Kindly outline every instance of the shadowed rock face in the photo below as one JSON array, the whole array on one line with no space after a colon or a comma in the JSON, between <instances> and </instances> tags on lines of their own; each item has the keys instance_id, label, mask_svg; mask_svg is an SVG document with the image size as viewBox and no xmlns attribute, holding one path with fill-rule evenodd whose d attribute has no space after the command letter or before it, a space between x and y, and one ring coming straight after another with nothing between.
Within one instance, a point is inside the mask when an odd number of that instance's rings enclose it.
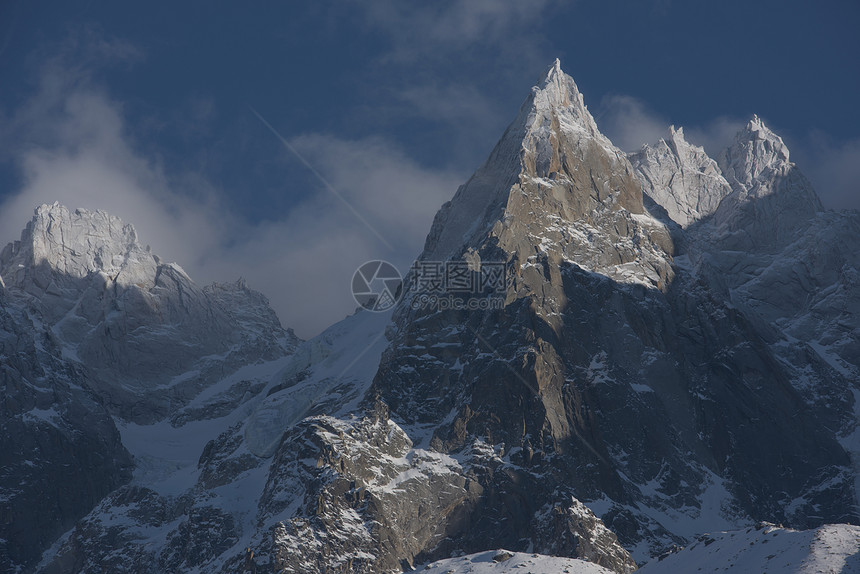
<instances>
[{"instance_id":1,"label":"shadowed rock face","mask_svg":"<svg viewBox=\"0 0 860 574\"><path fill-rule=\"evenodd\" d=\"M86 513L105 495L131 478L132 460L121 441L112 419L97 395L87 388L87 372L82 367L65 363L57 358L58 352L51 340L33 329L26 314L9 306L4 292L0 290L0 395L0 544L0 571L9 572L38 560L42 551Z\"/></svg>"}]
</instances>

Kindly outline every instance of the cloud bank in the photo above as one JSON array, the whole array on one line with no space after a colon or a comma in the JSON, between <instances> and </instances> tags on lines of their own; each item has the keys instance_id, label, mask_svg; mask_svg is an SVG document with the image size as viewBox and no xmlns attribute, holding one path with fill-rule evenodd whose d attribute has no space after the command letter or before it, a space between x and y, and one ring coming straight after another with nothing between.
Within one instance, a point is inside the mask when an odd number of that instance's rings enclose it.
<instances>
[{"instance_id":1,"label":"cloud bank","mask_svg":"<svg viewBox=\"0 0 860 574\"><path fill-rule=\"evenodd\" d=\"M395 249L388 249L341 201L320 184L289 210L257 224L232 215L223 201L230 190L218 189L197 171L168 172L159 160L143 153L129 129L121 103L112 99L83 69L58 65L56 60L42 70L38 90L26 104L2 121L3 140L22 176L23 186L0 203L0 243L16 240L37 205L57 201L71 208L103 209L136 226L141 243L149 244L162 259L179 262L197 282L230 281L243 276L249 285L267 295L284 325L295 329L300 336L312 336L356 309L349 290L353 271L368 259L386 259L405 271L419 252L435 212L455 191L463 175L424 168L401 152L395 145L380 138L348 140L325 134L305 134L289 141ZM286 165L297 160L284 148L279 160ZM258 138L274 137L260 124Z\"/></svg>"}]
</instances>

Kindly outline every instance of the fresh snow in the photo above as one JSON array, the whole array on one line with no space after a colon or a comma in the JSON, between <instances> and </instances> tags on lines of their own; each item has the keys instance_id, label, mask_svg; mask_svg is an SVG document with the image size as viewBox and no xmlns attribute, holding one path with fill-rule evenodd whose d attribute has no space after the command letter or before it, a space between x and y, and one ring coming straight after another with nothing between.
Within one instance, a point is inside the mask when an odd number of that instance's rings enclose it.
<instances>
[{"instance_id":1,"label":"fresh snow","mask_svg":"<svg viewBox=\"0 0 860 574\"><path fill-rule=\"evenodd\" d=\"M860 573L860 527L848 525L828 525L813 530L799 531L769 525L762 527L700 536L698 540L685 549L648 563L638 571L645 574L699 573L703 574L729 572L736 574L767 574Z\"/></svg>"},{"instance_id":2,"label":"fresh snow","mask_svg":"<svg viewBox=\"0 0 860 574\"><path fill-rule=\"evenodd\" d=\"M333 415L354 410L372 381L378 367L381 354L388 344L385 331L391 319L391 311L384 313L360 311L328 329L318 336L300 345L290 361L273 379L277 384L292 378L302 378L286 392L278 392L266 397L268 389L260 393L263 397L250 416L245 427L245 439L250 451L258 456L270 456L274 451L284 431L307 416L318 403L329 396L336 387L345 384L350 385L350 394L337 409L326 413Z\"/></svg>"}]
</instances>

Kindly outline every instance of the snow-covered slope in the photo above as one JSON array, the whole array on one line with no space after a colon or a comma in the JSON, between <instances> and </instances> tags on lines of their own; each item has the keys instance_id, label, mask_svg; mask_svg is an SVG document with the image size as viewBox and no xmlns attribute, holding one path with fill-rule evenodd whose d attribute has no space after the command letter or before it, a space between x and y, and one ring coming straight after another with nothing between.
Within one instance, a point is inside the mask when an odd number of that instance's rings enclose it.
<instances>
[{"instance_id":1,"label":"snow-covered slope","mask_svg":"<svg viewBox=\"0 0 860 574\"><path fill-rule=\"evenodd\" d=\"M707 574L729 572L740 574L860 574L860 527L840 524L823 526L813 530L798 531L770 525L761 525L743 530L702 535L686 548L653 561L639 570L643 574L700 573Z\"/></svg>"},{"instance_id":2,"label":"snow-covered slope","mask_svg":"<svg viewBox=\"0 0 860 574\"><path fill-rule=\"evenodd\" d=\"M729 531L699 535L687 548L677 548L650 562L638 570L641 574L715 574L728 572L736 574L860 574L860 527L849 525L829 525L811 530L799 531L768 524L761 524L743 530ZM494 550L430 563L420 570L429 574L492 574L530 572L544 574L593 574L612 572L594 564L576 559Z\"/></svg>"}]
</instances>

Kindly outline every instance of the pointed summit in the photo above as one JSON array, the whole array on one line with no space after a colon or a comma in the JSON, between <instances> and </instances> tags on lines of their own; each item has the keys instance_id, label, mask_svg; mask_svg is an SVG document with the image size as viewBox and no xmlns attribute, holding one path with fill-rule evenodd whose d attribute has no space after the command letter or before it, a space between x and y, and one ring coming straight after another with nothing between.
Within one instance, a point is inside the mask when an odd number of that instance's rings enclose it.
<instances>
[{"instance_id":1,"label":"pointed summit","mask_svg":"<svg viewBox=\"0 0 860 574\"><path fill-rule=\"evenodd\" d=\"M543 80L532 89L534 93L546 96L544 101L556 107L566 107L582 103L582 97L572 77L564 73L561 67L560 59L556 59L554 63L548 68Z\"/></svg>"},{"instance_id":2,"label":"pointed summit","mask_svg":"<svg viewBox=\"0 0 860 574\"><path fill-rule=\"evenodd\" d=\"M554 251L556 257L574 262L590 270L600 270L611 277L621 277L623 264L624 280L639 280L651 286L665 285L669 267L663 256L672 249L664 242L661 248L639 238L642 233L668 239L668 234L646 232L641 229L642 220L632 216L644 214L641 187L625 154L600 133L573 79L562 71L557 59L535 86L486 162L438 213L427 239L422 259L440 261L462 256L469 248L478 251L485 245L496 244L511 256L527 257L541 250ZM593 239L584 242L575 239L581 232ZM619 251L618 246L629 243L631 249Z\"/></svg>"},{"instance_id":3,"label":"pointed summit","mask_svg":"<svg viewBox=\"0 0 860 574\"><path fill-rule=\"evenodd\" d=\"M562 71L560 60L556 59L554 63L549 67L543 78L532 90L532 97L522 106L537 114L544 114L553 112L559 115L560 127L566 131L577 130L584 131L592 137L600 139L601 143L611 148L611 142L600 133L594 120L584 103L584 99L573 78ZM525 117L526 121L533 116L529 115Z\"/></svg>"},{"instance_id":4,"label":"pointed summit","mask_svg":"<svg viewBox=\"0 0 860 574\"><path fill-rule=\"evenodd\" d=\"M737 133L731 146L725 150L718 160L726 178L734 187L739 186L750 187L754 181L768 171L773 172L784 171L792 166L789 160L789 150L781 138L767 127L761 118L755 114L744 128Z\"/></svg>"},{"instance_id":5,"label":"pointed summit","mask_svg":"<svg viewBox=\"0 0 860 574\"><path fill-rule=\"evenodd\" d=\"M733 142L719 157L719 164L726 179L734 191L721 205L715 216L718 224L725 226L728 238L736 237L738 242L751 241L758 246L777 246L792 239L823 207L812 185L789 158L789 151L782 138L769 129L760 117L754 115L747 125L737 133Z\"/></svg>"}]
</instances>

